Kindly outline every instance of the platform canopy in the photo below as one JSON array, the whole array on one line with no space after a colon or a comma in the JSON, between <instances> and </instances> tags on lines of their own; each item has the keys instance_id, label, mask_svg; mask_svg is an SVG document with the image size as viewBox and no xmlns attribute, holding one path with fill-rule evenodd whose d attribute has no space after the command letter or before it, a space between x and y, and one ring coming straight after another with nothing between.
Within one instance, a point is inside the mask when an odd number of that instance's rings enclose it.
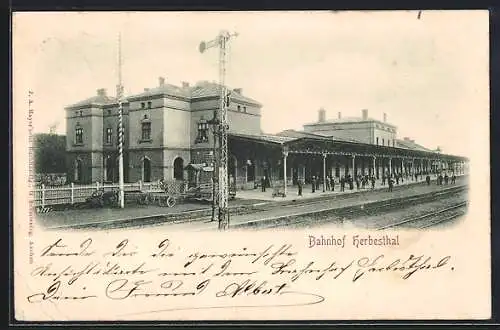
<instances>
[{"instance_id":1,"label":"platform canopy","mask_svg":"<svg viewBox=\"0 0 500 330\"><path fill-rule=\"evenodd\" d=\"M229 143L236 142L245 142L256 146L260 145L268 148L279 149L286 151L290 154L314 154L319 155L323 154L332 155L348 155L379 157L404 158L421 158L452 161L469 161L466 157L438 153L426 151L385 146L344 141L328 137L315 136L299 137L291 137L272 135L251 135L230 133L228 136Z\"/></svg>"}]
</instances>

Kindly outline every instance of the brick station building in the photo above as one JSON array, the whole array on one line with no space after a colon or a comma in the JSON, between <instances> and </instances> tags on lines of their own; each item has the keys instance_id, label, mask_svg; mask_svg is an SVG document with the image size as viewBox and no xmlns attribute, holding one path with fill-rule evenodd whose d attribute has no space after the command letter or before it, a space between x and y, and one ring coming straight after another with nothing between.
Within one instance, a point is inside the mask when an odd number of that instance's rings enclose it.
<instances>
[{"instance_id":1,"label":"brick station building","mask_svg":"<svg viewBox=\"0 0 500 330\"><path fill-rule=\"evenodd\" d=\"M464 157L442 154L419 145L409 138L397 139L397 126L387 122L387 114L381 121L368 117L368 110L362 110L360 117L343 118L340 112L335 120L326 120L326 110L319 109L317 122L304 125L304 131L287 130L275 135L264 134L261 129L261 103L244 95L242 89L232 89L230 96L231 101L228 111L229 133L228 137L229 157L229 174L235 178L237 189L253 189L264 175L273 183L283 184L285 176L289 185L295 184L300 179L308 183L313 175L323 178L327 175L338 177L349 174L373 174L379 179L383 173L436 173L443 170L451 170L458 174L466 172L468 160ZM161 76L157 87L144 89L143 93L127 97L123 105L124 139L124 176L126 182L166 180L186 181L191 184L200 180L200 173L213 164L213 136L212 129L208 122L219 107L220 89L216 83L203 81L191 86L187 83L177 86L166 83ZM66 107L67 135L67 160L68 176L71 181L79 183L102 182L116 182L118 178L118 148L117 144L118 106L116 98L108 96L105 90L99 89L96 96ZM208 180L209 176L205 173L201 180Z\"/></svg>"}]
</instances>

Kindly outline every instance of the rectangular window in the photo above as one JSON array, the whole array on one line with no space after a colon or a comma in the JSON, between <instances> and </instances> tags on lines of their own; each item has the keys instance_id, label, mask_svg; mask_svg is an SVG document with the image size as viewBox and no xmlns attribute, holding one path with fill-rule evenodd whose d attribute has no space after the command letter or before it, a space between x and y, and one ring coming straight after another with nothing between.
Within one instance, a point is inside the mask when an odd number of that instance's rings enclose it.
<instances>
[{"instance_id":1,"label":"rectangular window","mask_svg":"<svg viewBox=\"0 0 500 330\"><path fill-rule=\"evenodd\" d=\"M208 142L208 125L206 121L203 120L198 123L198 134L195 142L197 143L201 143Z\"/></svg>"},{"instance_id":2,"label":"rectangular window","mask_svg":"<svg viewBox=\"0 0 500 330\"><path fill-rule=\"evenodd\" d=\"M382 137L382 145L386 144L385 143L384 139Z\"/></svg>"},{"instance_id":3,"label":"rectangular window","mask_svg":"<svg viewBox=\"0 0 500 330\"><path fill-rule=\"evenodd\" d=\"M376 140L376 145L379 145L379 137L377 137Z\"/></svg>"},{"instance_id":4,"label":"rectangular window","mask_svg":"<svg viewBox=\"0 0 500 330\"><path fill-rule=\"evenodd\" d=\"M112 128L107 128L106 131L106 142L107 144L111 144L112 142Z\"/></svg>"},{"instance_id":5,"label":"rectangular window","mask_svg":"<svg viewBox=\"0 0 500 330\"><path fill-rule=\"evenodd\" d=\"M143 123L142 124L142 140L150 140L151 138L151 123L149 122L145 122Z\"/></svg>"},{"instance_id":6,"label":"rectangular window","mask_svg":"<svg viewBox=\"0 0 500 330\"><path fill-rule=\"evenodd\" d=\"M143 101L141 104L141 108L144 109L145 108L145 104Z\"/></svg>"},{"instance_id":7,"label":"rectangular window","mask_svg":"<svg viewBox=\"0 0 500 330\"><path fill-rule=\"evenodd\" d=\"M81 128L76 128L75 133L75 143L78 144L83 144L83 129Z\"/></svg>"},{"instance_id":8,"label":"rectangular window","mask_svg":"<svg viewBox=\"0 0 500 330\"><path fill-rule=\"evenodd\" d=\"M148 108L151 109L152 107L152 102L150 101L146 104L148 104Z\"/></svg>"}]
</instances>

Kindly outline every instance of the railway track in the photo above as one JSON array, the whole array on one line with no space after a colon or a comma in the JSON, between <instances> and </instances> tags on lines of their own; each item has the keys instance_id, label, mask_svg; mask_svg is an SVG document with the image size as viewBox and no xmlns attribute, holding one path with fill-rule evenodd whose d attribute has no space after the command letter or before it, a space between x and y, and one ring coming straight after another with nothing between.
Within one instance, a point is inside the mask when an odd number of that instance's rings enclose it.
<instances>
[{"instance_id":1,"label":"railway track","mask_svg":"<svg viewBox=\"0 0 500 330\"><path fill-rule=\"evenodd\" d=\"M395 228L403 226L418 229L423 229L435 226L442 223L449 221L466 213L467 201L463 201L454 205L435 211L430 212L414 217L410 217L401 221L378 228L376 230L382 230Z\"/></svg>"},{"instance_id":2,"label":"railway track","mask_svg":"<svg viewBox=\"0 0 500 330\"><path fill-rule=\"evenodd\" d=\"M349 206L342 208L337 208L327 207L310 212L305 212L292 214L274 218L264 219L237 225L236 227L253 227L261 229L268 229L280 227L291 227L314 226L337 220L342 221L362 216L381 214L391 210L395 210L403 208L410 205L427 203L446 196L460 193L465 187L457 187L457 189L448 189L444 191L439 191L427 194L388 200L377 202L372 202L362 205Z\"/></svg>"},{"instance_id":3,"label":"railway track","mask_svg":"<svg viewBox=\"0 0 500 330\"><path fill-rule=\"evenodd\" d=\"M295 225L305 222L307 217L324 213L328 213L331 220L331 215L343 218L348 218L360 215L398 208L408 204L430 201L463 191L468 186L462 185L443 190L430 192L425 194L380 201L381 202L368 202L360 207L350 206L342 208L328 206L321 208L321 203L323 205L329 201L339 201L352 198L352 194L326 196L313 200L300 199L279 203L270 202L259 204L252 206L241 206L230 212L233 217L244 214L250 214L268 211L281 207L285 207L290 210L297 209L297 212L288 215L272 217L268 219L261 219L242 224L237 224L236 227L252 227L257 224L259 228L264 228L283 227ZM163 217L159 215L133 221L126 221L122 223L105 223L89 224L80 228L91 229L109 229L132 228L159 226L167 224L172 225L203 222L208 223L211 219L211 211L204 211L203 215L190 216L185 214L178 218L167 216ZM372 190L358 192L359 196L368 195ZM303 207L311 208L315 211L303 211ZM319 206L315 209L314 210L314 206Z\"/></svg>"}]
</instances>

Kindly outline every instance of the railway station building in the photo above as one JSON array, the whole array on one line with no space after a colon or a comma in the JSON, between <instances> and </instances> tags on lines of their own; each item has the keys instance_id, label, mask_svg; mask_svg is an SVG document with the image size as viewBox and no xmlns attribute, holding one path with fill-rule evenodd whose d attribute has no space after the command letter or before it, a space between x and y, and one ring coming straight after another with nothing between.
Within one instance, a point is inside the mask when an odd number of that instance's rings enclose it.
<instances>
[{"instance_id":1,"label":"railway station building","mask_svg":"<svg viewBox=\"0 0 500 330\"><path fill-rule=\"evenodd\" d=\"M383 173L435 173L445 170L463 173L467 171L468 160L464 157L443 154L436 150L427 149L409 138L398 139L396 126L389 123L385 113L381 121L369 117L368 109L360 110L360 117L342 117L341 113L334 119L327 119L325 109L319 109L317 122L305 124L302 131L286 130L277 134L265 134L261 129L261 103L245 95L241 88L231 89L228 116L229 175L234 178L237 189L254 189L264 176L273 184L286 181L288 185L295 185L299 179L308 184L313 175L322 179L326 176L339 177L346 175L369 174L380 178ZM156 87L146 89L141 93L127 97L123 103L124 143L124 176L126 182L149 182L161 179L183 181L191 184L200 180L207 180L214 161L213 132L210 122L220 103L220 86L213 82L201 81L192 86L188 82L178 86L167 83L161 76ZM104 89L99 89L95 96L66 107L67 151L68 180L75 183L118 182L118 100L108 95Z\"/></svg>"}]
</instances>

